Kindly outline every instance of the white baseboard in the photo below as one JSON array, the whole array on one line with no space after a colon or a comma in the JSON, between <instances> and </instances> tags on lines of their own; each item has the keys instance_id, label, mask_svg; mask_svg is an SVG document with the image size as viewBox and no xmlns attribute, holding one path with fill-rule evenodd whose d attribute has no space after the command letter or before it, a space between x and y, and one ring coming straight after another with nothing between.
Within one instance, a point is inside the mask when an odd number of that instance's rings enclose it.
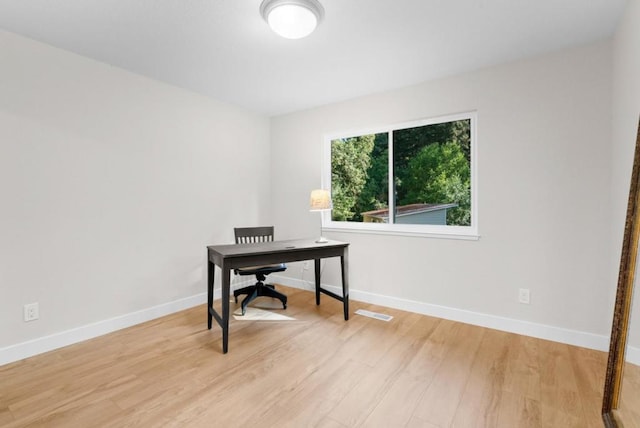
<instances>
[{"instance_id":1,"label":"white baseboard","mask_svg":"<svg viewBox=\"0 0 640 428\"><path fill-rule=\"evenodd\" d=\"M458 309L360 291L351 289L349 294L351 300L359 301L445 319L543 339L602 351L608 351L609 345L609 338L605 336L557 327ZM310 290L315 290L312 282L283 276L271 275L272 281L287 286ZM340 287L323 284L323 287L339 295L343 294ZM636 362L640 353L627 352L628 360L633 356Z\"/></svg>"},{"instance_id":2,"label":"white baseboard","mask_svg":"<svg viewBox=\"0 0 640 428\"><path fill-rule=\"evenodd\" d=\"M196 295L152 307L131 313L67 330L6 347L0 349L0 366L26 358L86 340L164 316L205 303L207 298L206 293L201 293ZM216 295L219 299L220 290L216 290Z\"/></svg>"},{"instance_id":3,"label":"white baseboard","mask_svg":"<svg viewBox=\"0 0 640 428\"><path fill-rule=\"evenodd\" d=\"M635 347L631 346L628 346L626 352L626 361L636 365L640 366L640 348Z\"/></svg>"},{"instance_id":4,"label":"white baseboard","mask_svg":"<svg viewBox=\"0 0 640 428\"><path fill-rule=\"evenodd\" d=\"M354 290L350 290L350 299L363 302L480 326L602 351L608 351L609 337L572 330L447 307ZM0 349L0 366L39 354L96 337L202 304L206 302L206 293L201 293L196 295L159 305L139 311L90 324L6 347ZM312 282L272 274L270 278L272 282L300 289L315 290ZM640 366L640 348L629 347L626 354L627 361ZM324 284L322 287L341 295L341 288ZM238 288L247 285L249 280L232 284L232 288ZM216 289L214 295L215 300L220 298L220 290Z\"/></svg>"},{"instance_id":5,"label":"white baseboard","mask_svg":"<svg viewBox=\"0 0 640 428\"><path fill-rule=\"evenodd\" d=\"M67 330L2 348L0 348L0 366L39 354L90 339L183 310L206 303L207 293L205 292L131 313ZM235 289L250 285L255 282L249 279L232 276L231 281L231 292ZM214 291L214 300L221 299L221 289L217 287Z\"/></svg>"}]
</instances>

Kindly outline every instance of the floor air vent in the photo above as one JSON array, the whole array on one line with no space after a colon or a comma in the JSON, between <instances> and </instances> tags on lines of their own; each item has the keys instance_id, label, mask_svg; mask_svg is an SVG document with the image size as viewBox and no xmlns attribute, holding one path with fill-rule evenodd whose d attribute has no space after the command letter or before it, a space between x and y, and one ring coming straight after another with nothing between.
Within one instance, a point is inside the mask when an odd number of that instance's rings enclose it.
<instances>
[{"instance_id":1,"label":"floor air vent","mask_svg":"<svg viewBox=\"0 0 640 428\"><path fill-rule=\"evenodd\" d=\"M389 321L394 318L393 317L393 316L388 315L361 309L359 309L354 312L357 314L384 321L388 322Z\"/></svg>"}]
</instances>

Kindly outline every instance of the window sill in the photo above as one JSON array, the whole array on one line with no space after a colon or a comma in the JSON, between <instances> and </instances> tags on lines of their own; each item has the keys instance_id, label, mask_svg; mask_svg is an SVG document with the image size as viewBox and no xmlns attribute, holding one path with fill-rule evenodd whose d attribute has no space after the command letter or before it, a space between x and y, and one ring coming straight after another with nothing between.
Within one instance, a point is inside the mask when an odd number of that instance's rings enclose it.
<instances>
[{"instance_id":1,"label":"window sill","mask_svg":"<svg viewBox=\"0 0 640 428\"><path fill-rule=\"evenodd\" d=\"M322 232L356 233L361 234L372 234L426 238L439 239L464 240L476 241L480 239L480 236L474 231L465 231L463 232L458 230L449 232L445 231L426 231L414 230L379 228L371 228L347 226L335 226L322 226Z\"/></svg>"}]
</instances>

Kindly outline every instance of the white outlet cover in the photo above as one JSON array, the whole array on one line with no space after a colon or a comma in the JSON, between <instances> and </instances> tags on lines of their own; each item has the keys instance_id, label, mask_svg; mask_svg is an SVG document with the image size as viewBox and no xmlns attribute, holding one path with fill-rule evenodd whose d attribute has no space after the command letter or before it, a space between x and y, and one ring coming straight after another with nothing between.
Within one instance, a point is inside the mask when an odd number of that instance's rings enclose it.
<instances>
[{"instance_id":1,"label":"white outlet cover","mask_svg":"<svg viewBox=\"0 0 640 428\"><path fill-rule=\"evenodd\" d=\"M24 321L26 322L36 320L39 318L39 307L38 303L31 303L29 304L25 304L24 307Z\"/></svg>"}]
</instances>

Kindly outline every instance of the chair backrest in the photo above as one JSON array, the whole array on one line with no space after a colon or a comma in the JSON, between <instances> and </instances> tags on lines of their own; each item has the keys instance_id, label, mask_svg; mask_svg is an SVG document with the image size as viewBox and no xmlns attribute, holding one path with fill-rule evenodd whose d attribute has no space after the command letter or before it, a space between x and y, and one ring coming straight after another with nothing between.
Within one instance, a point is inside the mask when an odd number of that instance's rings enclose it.
<instances>
[{"instance_id":1,"label":"chair backrest","mask_svg":"<svg viewBox=\"0 0 640 428\"><path fill-rule=\"evenodd\" d=\"M236 244L255 243L273 241L274 237L274 226L265 226L263 227L254 227L238 228L234 228L235 238Z\"/></svg>"}]
</instances>

